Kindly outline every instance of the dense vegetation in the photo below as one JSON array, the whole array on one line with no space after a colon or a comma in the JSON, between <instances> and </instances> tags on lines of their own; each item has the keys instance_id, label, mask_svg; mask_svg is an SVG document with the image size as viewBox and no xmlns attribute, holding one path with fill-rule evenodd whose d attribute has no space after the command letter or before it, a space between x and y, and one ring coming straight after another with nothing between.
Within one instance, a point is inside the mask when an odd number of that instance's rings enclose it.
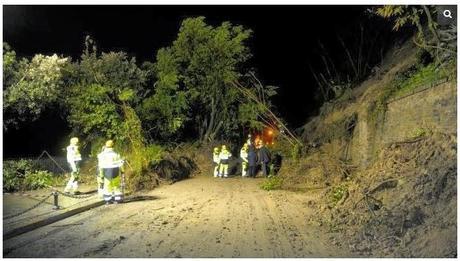
<instances>
[{"instance_id":1,"label":"dense vegetation","mask_svg":"<svg viewBox=\"0 0 460 261\"><path fill-rule=\"evenodd\" d=\"M18 57L12 47L5 42L3 48L3 79L4 131L20 128L22 123L36 120L47 110L59 111L73 129L70 135L80 137L83 147L91 148L90 156L94 157L106 139L115 139L117 148L128 160L128 179L141 180L140 176L163 159L168 145L189 141L197 141L201 144L224 140L229 142L240 140L242 135L252 130L260 130L267 126L286 136L289 143L278 142L278 146L285 144L284 155L299 159L305 151L301 143L272 112L271 98L277 93L275 87L265 86L258 81L253 70L247 63L252 54L247 42L253 33L250 29L225 22L217 26L207 24L204 17L186 18L182 23L176 38L169 46L157 50L155 60L139 64L136 59L123 52L101 52L92 38L87 35L80 58L75 60L55 54L51 56L38 54L31 58ZM328 103L346 100L351 96L351 90L370 75L378 71L387 48L384 35L374 28L369 28L370 23L354 28L355 41L346 41L338 34L336 44L343 49L343 55L332 58L328 54L328 47L319 42L319 55L323 67L311 71L317 82L319 100ZM393 20L393 30L399 30L405 27L416 28L414 41L420 48L420 65L412 69L382 95L382 101L411 91L414 86L443 76L440 71L448 65L452 51L448 38L433 21L434 8L423 6L384 6L369 9L369 15L385 20L386 27ZM383 107L376 103L375 108Z\"/></svg>"},{"instance_id":2,"label":"dense vegetation","mask_svg":"<svg viewBox=\"0 0 460 261\"><path fill-rule=\"evenodd\" d=\"M132 179L161 158L164 150L159 144L175 141L197 140L206 143L215 140L230 140L241 136L243 131L260 129L267 124L260 117L271 106L270 97L277 93L273 87L254 86L249 78L255 75L245 64L252 55L246 43L252 34L251 30L225 22L218 26L207 25L204 17L184 19L176 39L170 46L158 50L155 61L138 64L135 59L122 52L100 52L94 40L88 35L85 40L85 47L80 58L74 61L69 57L37 54L31 59L17 57L15 51L4 42L4 97L4 131L19 128L23 122L37 120L46 109L60 110L73 130L72 134L81 138L83 147L91 147L91 155L95 156L106 139L115 139L116 147L128 160ZM262 105L249 101L248 94L263 94L266 102Z\"/></svg>"}]
</instances>

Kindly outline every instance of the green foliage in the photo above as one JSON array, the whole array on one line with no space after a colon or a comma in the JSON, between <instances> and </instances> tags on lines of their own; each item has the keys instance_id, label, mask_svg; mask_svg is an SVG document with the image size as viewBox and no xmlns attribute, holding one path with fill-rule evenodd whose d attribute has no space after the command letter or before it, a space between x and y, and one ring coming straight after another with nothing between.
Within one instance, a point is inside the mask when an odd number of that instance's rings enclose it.
<instances>
[{"instance_id":1,"label":"green foliage","mask_svg":"<svg viewBox=\"0 0 460 261\"><path fill-rule=\"evenodd\" d=\"M151 144L147 146L144 151L144 154L147 159L149 163L149 164L154 165L158 163L161 160L164 153L164 150L162 146L154 144Z\"/></svg>"},{"instance_id":2,"label":"green foliage","mask_svg":"<svg viewBox=\"0 0 460 261\"><path fill-rule=\"evenodd\" d=\"M159 112L156 117L160 118L161 128L167 133L175 133L182 124L190 123L192 128L196 130L201 140L212 140L218 135L226 135L227 138L235 133L235 129L238 125L238 100L239 92L230 85L240 77L240 68L250 56L249 50L244 42L250 37L251 31L239 26L234 26L227 21L216 27L206 25L204 17L184 19L177 38L171 47L162 49L158 53L155 67L158 80L154 96L148 102L147 110ZM173 120L177 124L170 124Z\"/></svg>"},{"instance_id":3,"label":"green foliage","mask_svg":"<svg viewBox=\"0 0 460 261\"><path fill-rule=\"evenodd\" d=\"M430 84L448 76L448 71L444 69L440 69L433 63L426 66L414 67L402 74L399 74L395 79L394 84L396 90L392 93L392 97L398 97L403 96L410 93L419 87L426 84Z\"/></svg>"},{"instance_id":4,"label":"green foliage","mask_svg":"<svg viewBox=\"0 0 460 261\"><path fill-rule=\"evenodd\" d=\"M258 116L258 112L263 110L263 108L260 104L252 103L243 103L239 105L239 114L238 118L241 124L241 125L246 126L251 129L260 131L264 128L265 124L264 123L259 121Z\"/></svg>"},{"instance_id":5,"label":"green foliage","mask_svg":"<svg viewBox=\"0 0 460 261\"><path fill-rule=\"evenodd\" d=\"M22 185L22 181L23 179L17 172L11 171L7 171L4 167L3 178L3 192L9 192L16 191L20 189Z\"/></svg>"},{"instance_id":6,"label":"green foliage","mask_svg":"<svg viewBox=\"0 0 460 261\"><path fill-rule=\"evenodd\" d=\"M129 99L131 101L137 101L143 94L144 85L147 79L147 72L138 67L134 57L130 58L123 52L112 52L99 54L94 40L89 37L87 37L85 41L85 49L77 68L78 72L77 76L78 84L83 85L98 84L111 87L113 96L117 98L115 101L119 99L118 95L122 94L122 99L126 97L121 93L126 92L130 92Z\"/></svg>"},{"instance_id":7,"label":"green foliage","mask_svg":"<svg viewBox=\"0 0 460 261\"><path fill-rule=\"evenodd\" d=\"M76 64L77 76L69 81L71 85L67 101L69 110L68 119L76 131L85 136L84 141L92 145L92 156L98 155L102 146L107 139L113 139L115 143L115 148L127 162L127 173L126 177L129 185L134 180L145 180L138 177L147 174L151 161L156 161L162 156L160 147L154 145L148 146L145 137L145 133L137 109L143 117L153 112L145 109L147 91L145 85L149 78L149 73L137 66L134 58L129 58L124 52L114 52L98 54L94 41L89 36L86 40L86 47L80 63ZM144 64L143 68L151 68L150 64Z\"/></svg>"},{"instance_id":8,"label":"green foliage","mask_svg":"<svg viewBox=\"0 0 460 261\"><path fill-rule=\"evenodd\" d=\"M3 167L3 191L8 192L17 191L23 189L35 189L47 187L52 184L52 174L47 171L37 170L35 165L34 165L33 161L21 159L22 160L9 161L5 161Z\"/></svg>"},{"instance_id":9,"label":"green foliage","mask_svg":"<svg viewBox=\"0 0 460 261\"><path fill-rule=\"evenodd\" d=\"M128 156L128 167L126 172L128 188L134 190L149 188L152 188L157 185L153 176L152 170L156 165L164 156L164 151L163 147L154 144L150 144L150 145L143 147L136 151L132 151ZM144 184L145 182L151 183L153 184Z\"/></svg>"},{"instance_id":10,"label":"green foliage","mask_svg":"<svg viewBox=\"0 0 460 261\"><path fill-rule=\"evenodd\" d=\"M71 125L81 134L87 135L86 142L96 143L99 148L101 143L97 140L100 137L115 139L118 144L124 144L127 140L129 135L141 135L142 129L138 128L135 130L140 133L133 134L129 133L133 127L129 124L136 124L128 120L124 112L129 108L137 106L140 102L140 98L145 94L144 85L147 79L147 73L137 66L134 58L129 58L124 52L114 52L98 54L96 46L92 38L86 37L86 49L82 56L80 63L76 64L76 69L75 77L69 81L71 85L67 97L66 101L68 105L68 119Z\"/></svg>"},{"instance_id":11,"label":"green foliage","mask_svg":"<svg viewBox=\"0 0 460 261\"><path fill-rule=\"evenodd\" d=\"M386 5L376 8L375 12L378 15L387 19L392 19L394 23L393 30L396 31L408 25L416 26L417 30L417 37L420 42L414 41L418 47L427 51L439 61L439 57L440 51L439 47L440 43L439 33L437 31L437 24L433 18L436 14L437 11L435 6L421 5ZM431 37L425 35L423 23L427 24ZM434 42L436 46L431 45L431 42Z\"/></svg>"},{"instance_id":12,"label":"green foliage","mask_svg":"<svg viewBox=\"0 0 460 261\"><path fill-rule=\"evenodd\" d=\"M53 104L56 103L62 92L64 70L69 62L69 58L61 58L56 55L48 56L40 54L35 55L30 61L23 59L19 61L16 59L16 55L7 44L4 44L3 64L4 66L3 105L5 118L4 119L4 128L7 129L12 126L17 127L18 124L27 120L35 120L39 117L43 110Z\"/></svg>"},{"instance_id":13,"label":"green foliage","mask_svg":"<svg viewBox=\"0 0 460 261\"><path fill-rule=\"evenodd\" d=\"M376 9L376 13L381 16L385 18L393 18L394 22L393 30L397 31L406 25L417 25L420 21L420 17L423 12L423 10L414 6L390 5L385 5Z\"/></svg>"},{"instance_id":14,"label":"green foliage","mask_svg":"<svg viewBox=\"0 0 460 261\"><path fill-rule=\"evenodd\" d=\"M26 174L32 172L34 168L34 163L30 160L25 160L23 159L15 161L3 161L3 192L10 192L19 190L22 188L24 177L25 179Z\"/></svg>"},{"instance_id":15,"label":"green foliage","mask_svg":"<svg viewBox=\"0 0 460 261\"><path fill-rule=\"evenodd\" d=\"M155 85L154 95L147 98L143 101L139 109L141 119L148 129L154 132L158 137L167 138L176 134L183 126L187 116L186 114L187 110L186 92L179 89L179 78L176 64L177 62L171 52L171 49L167 48L159 51L157 55L157 61L154 68L158 79Z\"/></svg>"},{"instance_id":16,"label":"green foliage","mask_svg":"<svg viewBox=\"0 0 460 261\"><path fill-rule=\"evenodd\" d=\"M348 193L348 189L346 185L342 184L340 185L332 188L332 189L329 195L330 201L333 206L334 206Z\"/></svg>"},{"instance_id":17,"label":"green foliage","mask_svg":"<svg viewBox=\"0 0 460 261\"><path fill-rule=\"evenodd\" d=\"M240 94L241 97L238 98L239 102L240 102L238 110L238 123L243 127L248 128L253 130L262 131L267 125L267 120L262 120L260 115L266 115L272 106L270 100L273 96L277 94L277 86L262 86L258 83L254 83L248 82L247 85L250 86L255 86L255 88L248 88L247 90L253 97L262 96L262 101L265 103L259 103L255 102ZM246 78L241 79L246 81Z\"/></svg>"},{"instance_id":18,"label":"green foliage","mask_svg":"<svg viewBox=\"0 0 460 261\"><path fill-rule=\"evenodd\" d=\"M124 121L121 127L121 131L120 135L116 138L123 142L121 142L124 146L122 149L135 173L140 173L142 169L146 168L149 162L148 158L146 158L145 152L146 148L144 136L143 137L141 122L133 108L125 105L123 108L123 115Z\"/></svg>"},{"instance_id":19,"label":"green foliage","mask_svg":"<svg viewBox=\"0 0 460 261\"><path fill-rule=\"evenodd\" d=\"M447 77L452 77L456 72L454 63L450 63L442 67L437 66L433 63L427 65L419 64L415 65L404 71L397 74L391 83L384 87L378 98L376 100L368 109L370 122L377 124L379 117L382 117L386 109L387 103L390 99L404 96L413 92L417 89L425 85L431 84Z\"/></svg>"},{"instance_id":20,"label":"green foliage","mask_svg":"<svg viewBox=\"0 0 460 261\"><path fill-rule=\"evenodd\" d=\"M80 130L82 134L86 134L90 136L101 136L109 138L116 137L121 131L121 127L123 119L119 113L117 106L110 98L111 88L97 84L91 84L86 86L78 85L73 87L68 98L68 107L69 111L68 120L71 124L71 125Z\"/></svg>"},{"instance_id":21,"label":"green foliage","mask_svg":"<svg viewBox=\"0 0 460 261\"><path fill-rule=\"evenodd\" d=\"M411 138L416 139L414 138L419 138L425 136L426 136L428 131L426 129L422 128L418 128L414 129L410 135Z\"/></svg>"},{"instance_id":22,"label":"green foliage","mask_svg":"<svg viewBox=\"0 0 460 261\"><path fill-rule=\"evenodd\" d=\"M31 189L31 190L48 187L51 186L52 182L52 175L50 172L46 171L42 171L38 170L40 171L28 172L26 175L24 181L24 185L26 189Z\"/></svg>"},{"instance_id":23,"label":"green foliage","mask_svg":"<svg viewBox=\"0 0 460 261\"><path fill-rule=\"evenodd\" d=\"M291 158L295 160L301 159L300 158L302 155L302 148L300 144L296 144L292 147L291 154Z\"/></svg>"},{"instance_id":24,"label":"green foliage","mask_svg":"<svg viewBox=\"0 0 460 261\"><path fill-rule=\"evenodd\" d=\"M268 191L273 190L280 189L283 183L283 179L279 176L277 176L269 175L267 179L261 184L261 188Z\"/></svg>"},{"instance_id":25,"label":"green foliage","mask_svg":"<svg viewBox=\"0 0 460 261\"><path fill-rule=\"evenodd\" d=\"M28 62L26 59L20 60L17 59L16 53L7 43L3 43L3 90L12 85L19 80L21 76L20 72L22 72L24 67Z\"/></svg>"}]
</instances>

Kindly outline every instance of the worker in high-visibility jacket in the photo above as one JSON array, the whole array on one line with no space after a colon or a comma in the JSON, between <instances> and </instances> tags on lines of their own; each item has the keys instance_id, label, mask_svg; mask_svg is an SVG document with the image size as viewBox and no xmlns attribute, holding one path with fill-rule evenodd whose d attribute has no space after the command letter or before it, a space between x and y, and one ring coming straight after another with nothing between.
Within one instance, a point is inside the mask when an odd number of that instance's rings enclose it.
<instances>
[{"instance_id":1,"label":"worker in high-visibility jacket","mask_svg":"<svg viewBox=\"0 0 460 261\"><path fill-rule=\"evenodd\" d=\"M250 134L248 134L248 137L246 143L249 145L247 146L252 145L252 135Z\"/></svg>"},{"instance_id":2,"label":"worker in high-visibility jacket","mask_svg":"<svg viewBox=\"0 0 460 261\"><path fill-rule=\"evenodd\" d=\"M101 150L101 151L97 156L98 161L96 178L97 180L97 187L98 195L102 197L104 193L104 183L103 172L101 166L100 167L101 161L101 157L106 148L106 146L104 145Z\"/></svg>"},{"instance_id":3,"label":"worker in high-visibility jacket","mask_svg":"<svg viewBox=\"0 0 460 261\"><path fill-rule=\"evenodd\" d=\"M215 164L214 171L213 173L214 177L218 177L219 175L220 160L219 156L220 152L218 147L215 147L213 151L213 163Z\"/></svg>"},{"instance_id":4,"label":"worker in high-visibility jacket","mask_svg":"<svg viewBox=\"0 0 460 261\"><path fill-rule=\"evenodd\" d=\"M242 167L241 165L242 171L242 177L247 177L248 171L247 173L248 167L248 145L246 142L241 149L240 152L240 157L242 161Z\"/></svg>"},{"instance_id":5,"label":"worker in high-visibility jacket","mask_svg":"<svg viewBox=\"0 0 460 261\"><path fill-rule=\"evenodd\" d=\"M231 157L232 156L230 152L227 150L226 145L222 145L221 150L219 156L220 163L220 167L219 176L227 178L228 176L228 170L229 160Z\"/></svg>"},{"instance_id":6,"label":"worker in high-visibility jacket","mask_svg":"<svg viewBox=\"0 0 460 261\"><path fill-rule=\"evenodd\" d=\"M105 145L106 147L104 151L99 154L99 166L101 169L101 176L104 180L104 188L103 197L107 204L114 202L114 203L118 203L123 200L123 196L121 190L121 175L123 171L123 161L118 153L113 150L113 145L114 145L112 140L108 140Z\"/></svg>"},{"instance_id":7,"label":"worker in high-visibility jacket","mask_svg":"<svg viewBox=\"0 0 460 261\"><path fill-rule=\"evenodd\" d=\"M74 193L78 191L78 183L80 176L80 163L82 159L80 154L79 149L78 143L79 141L77 137L74 137L70 139L70 144L66 147L67 153L67 162L68 162L71 169L71 175L69 180L64 190L65 193Z\"/></svg>"}]
</instances>

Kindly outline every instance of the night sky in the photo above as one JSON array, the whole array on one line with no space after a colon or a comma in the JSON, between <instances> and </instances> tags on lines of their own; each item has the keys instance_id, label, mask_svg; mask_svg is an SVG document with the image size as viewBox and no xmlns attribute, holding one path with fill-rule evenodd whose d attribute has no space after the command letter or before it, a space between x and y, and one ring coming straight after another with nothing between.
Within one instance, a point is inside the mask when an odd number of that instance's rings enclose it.
<instances>
[{"instance_id":1,"label":"night sky","mask_svg":"<svg viewBox=\"0 0 460 261\"><path fill-rule=\"evenodd\" d=\"M373 21L364 14L366 7L362 6L3 6L3 41L9 43L19 56L32 56L37 53L50 54L55 53L71 56L76 60L82 52L85 35L90 34L97 41L98 49L102 51L124 51L133 56L140 62L153 61L157 50L171 44L176 37L182 20L187 17L206 16L208 24L219 25L224 21L229 21L233 24L242 25L254 31L249 43L253 56L249 64L257 70L259 78L267 85L275 85L280 87L278 96L274 101L280 114L292 128L301 126L311 116L316 114L320 105L313 97L317 87L308 68L308 63L318 64L318 39L328 47L337 42L337 34L344 36L345 40L352 27L358 23ZM45 124L36 123L26 127L24 131L39 130L51 135L58 135L66 131L65 124L54 115L47 115L48 119L57 119L54 130L48 130ZM336 46L329 50L332 56L344 53ZM13 145L5 139L4 145L6 154Z\"/></svg>"}]
</instances>

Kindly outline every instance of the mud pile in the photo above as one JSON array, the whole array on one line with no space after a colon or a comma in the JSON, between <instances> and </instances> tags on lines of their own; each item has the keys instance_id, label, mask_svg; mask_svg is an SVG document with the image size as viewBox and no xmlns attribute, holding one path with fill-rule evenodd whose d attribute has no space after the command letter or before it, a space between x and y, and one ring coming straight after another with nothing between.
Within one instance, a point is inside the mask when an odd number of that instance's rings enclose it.
<instances>
[{"instance_id":1,"label":"mud pile","mask_svg":"<svg viewBox=\"0 0 460 261\"><path fill-rule=\"evenodd\" d=\"M172 183L185 179L189 178L196 169L197 171L197 166L193 160L185 156L181 156L175 157L170 155L161 160L158 164L156 164L154 168L154 172L158 174L161 179L166 180Z\"/></svg>"},{"instance_id":2,"label":"mud pile","mask_svg":"<svg viewBox=\"0 0 460 261\"><path fill-rule=\"evenodd\" d=\"M383 150L371 166L361 171L352 174L349 180L330 186L314 204L319 206L312 220L324 226L328 226L331 232L340 232L332 234L331 241L335 244L347 247L358 256L393 257L456 257L457 246L456 229L457 194L456 189L456 138L454 134L443 134L439 133L404 142L395 143ZM338 185L344 191L339 200L331 203L331 194L336 193Z\"/></svg>"},{"instance_id":3,"label":"mud pile","mask_svg":"<svg viewBox=\"0 0 460 261\"><path fill-rule=\"evenodd\" d=\"M351 172L357 168L341 160L328 151L327 145L324 145L314 152L310 153L307 157L296 160L289 160L284 163L280 171L280 175L283 179L282 189L285 189L295 191L308 191L315 189L327 188L332 185L340 183L350 178Z\"/></svg>"}]
</instances>

